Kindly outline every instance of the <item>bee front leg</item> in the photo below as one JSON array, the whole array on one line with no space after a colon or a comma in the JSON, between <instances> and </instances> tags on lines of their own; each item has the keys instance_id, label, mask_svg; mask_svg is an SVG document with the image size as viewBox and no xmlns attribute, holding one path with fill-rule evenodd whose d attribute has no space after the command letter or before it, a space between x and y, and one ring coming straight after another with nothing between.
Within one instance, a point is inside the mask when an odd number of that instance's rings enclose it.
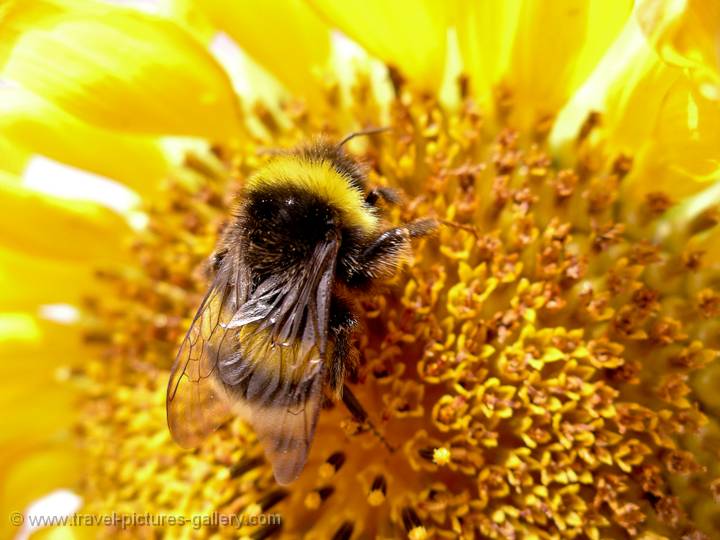
<instances>
[{"instance_id":1,"label":"bee front leg","mask_svg":"<svg viewBox=\"0 0 720 540\"><path fill-rule=\"evenodd\" d=\"M400 263L410 255L410 239L425 236L437 229L437 222L432 219L424 219L412 222L400 227L393 228L384 232L360 254L356 264L350 270L350 277L349 282L350 286L363 287L376 280L390 277L395 274Z\"/></svg>"}]
</instances>

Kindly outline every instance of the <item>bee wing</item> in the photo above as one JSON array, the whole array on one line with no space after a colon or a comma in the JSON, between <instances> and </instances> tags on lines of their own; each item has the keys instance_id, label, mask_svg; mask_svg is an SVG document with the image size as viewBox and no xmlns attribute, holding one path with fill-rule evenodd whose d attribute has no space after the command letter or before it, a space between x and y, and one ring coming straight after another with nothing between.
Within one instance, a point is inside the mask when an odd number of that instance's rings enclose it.
<instances>
[{"instance_id":1,"label":"bee wing","mask_svg":"<svg viewBox=\"0 0 720 540\"><path fill-rule=\"evenodd\" d=\"M231 413L230 402L227 392L216 372L219 359L228 353L236 331L228 329L226 325L232 317L236 303L235 293L241 286L237 283L231 283L232 270L227 265L218 271L217 275L204 298L181 345L172 368L166 399L168 425L173 438L181 447L190 448L198 446L204 438L228 419Z\"/></svg>"},{"instance_id":2,"label":"bee wing","mask_svg":"<svg viewBox=\"0 0 720 540\"><path fill-rule=\"evenodd\" d=\"M299 353L292 349L281 349L276 347L275 351L266 353L261 357L247 356L255 353L249 352L235 365L221 369L224 375L229 378L238 375L240 368L244 371L243 379L233 385L234 411L249 421L262 445L267 459L272 464L274 475L278 483L287 484L296 479L304 467L313 438L320 409L324 368L316 348L309 349L305 359L299 360Z\"/></svg>"},{"instance_id":3,"label":"bee wing","mask_svg":"<svg viewBox=\"0 0 720 540\"><path fill-rule=\"evenodd\" d=\"M324 380L329 310L338 244L337 238L318 244L310 259L304 264L294 266L291 271L272 276L256 287L252 295L238 310L227 328L238 330L239 347L233 354L220 358L218 373L235 404L233 410L249 420L263 446L278 483L287 484L297 478L305 464L314 434L321 403L322 387Z\"/></svg>"}]
</instances>

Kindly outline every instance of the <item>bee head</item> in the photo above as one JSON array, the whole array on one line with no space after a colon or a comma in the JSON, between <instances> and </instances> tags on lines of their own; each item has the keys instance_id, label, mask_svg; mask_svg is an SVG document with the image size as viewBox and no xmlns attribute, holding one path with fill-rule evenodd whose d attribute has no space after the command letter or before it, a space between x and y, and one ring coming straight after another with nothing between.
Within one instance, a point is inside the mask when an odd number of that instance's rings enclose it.
<instances>
[{"instance_id":1,"label":"bee head","mask_svg":"<svg viewBox=\"0 0 720 540\"><path fill-rule=\"evenodd\" d=\"M314 249L318 242L347 229L355 231L362 236L372 234L380 223L374 209L365 203L366 192L365 176L360 166L344 152L342 146L320 139L289 154L275 158L249 178L246 184L244 207L245 221L244 226L253 242L267 250L281 250L280 241L284 242L286 247L300 253Z\"/></svg>"}]
</instances>

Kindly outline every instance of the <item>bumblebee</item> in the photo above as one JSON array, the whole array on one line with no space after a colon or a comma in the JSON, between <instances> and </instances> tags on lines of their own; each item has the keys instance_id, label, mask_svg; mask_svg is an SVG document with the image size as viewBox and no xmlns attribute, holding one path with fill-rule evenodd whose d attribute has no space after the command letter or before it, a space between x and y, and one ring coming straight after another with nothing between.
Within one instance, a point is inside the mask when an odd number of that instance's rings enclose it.
<instances>
[{"instance_id":1,"label":"bumblebee","mask_svg":"<svg viewBox=\"0 0 720 540\"><path fill-rule=\"evenodd\" d=\"M232 414L243 416L255 430L279 484L288 484L298 477L306 463L324 396L342 397L346 378L355 361L351 338L358 325L357 297L368 293L380 281L395 274L410 249L411 238L425 236L437 226L432 219L421 220L382 231L377 202L397 203L397 194L386 188L369 190L363 169L342 148L349 137L335 145L323 139L274 158L245 183L234 215L222 235L210 264L214 277L180 347L170 377L167 393L168 426L175 441L184 447L195 447ZM344 400L354 414L366 419L353 396Z\"/></svg>"}]
</instances>

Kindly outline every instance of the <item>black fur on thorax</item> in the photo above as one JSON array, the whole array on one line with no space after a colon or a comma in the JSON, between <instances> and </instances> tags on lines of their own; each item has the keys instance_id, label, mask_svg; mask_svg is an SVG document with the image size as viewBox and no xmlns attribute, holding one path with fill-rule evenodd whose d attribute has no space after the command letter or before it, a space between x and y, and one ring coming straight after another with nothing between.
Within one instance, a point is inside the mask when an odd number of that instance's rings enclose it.
<instances>
[{"instance_id":1,"label":"black fur on thorax","mask_svg":"<svg viewBox=\"0 0 720 540\"><path fill-rule=\"evenodd\" d=\"M311 192L289 185L267 185L248 193L239 214L245 263L257 273L266 274L286 271L295 265L307 261L318 244L335 235L339 236L338 268L339 272L355 259L367 241L358 227L350 227L343 221L341 210Z\"/></svg>"}]
</instances>

